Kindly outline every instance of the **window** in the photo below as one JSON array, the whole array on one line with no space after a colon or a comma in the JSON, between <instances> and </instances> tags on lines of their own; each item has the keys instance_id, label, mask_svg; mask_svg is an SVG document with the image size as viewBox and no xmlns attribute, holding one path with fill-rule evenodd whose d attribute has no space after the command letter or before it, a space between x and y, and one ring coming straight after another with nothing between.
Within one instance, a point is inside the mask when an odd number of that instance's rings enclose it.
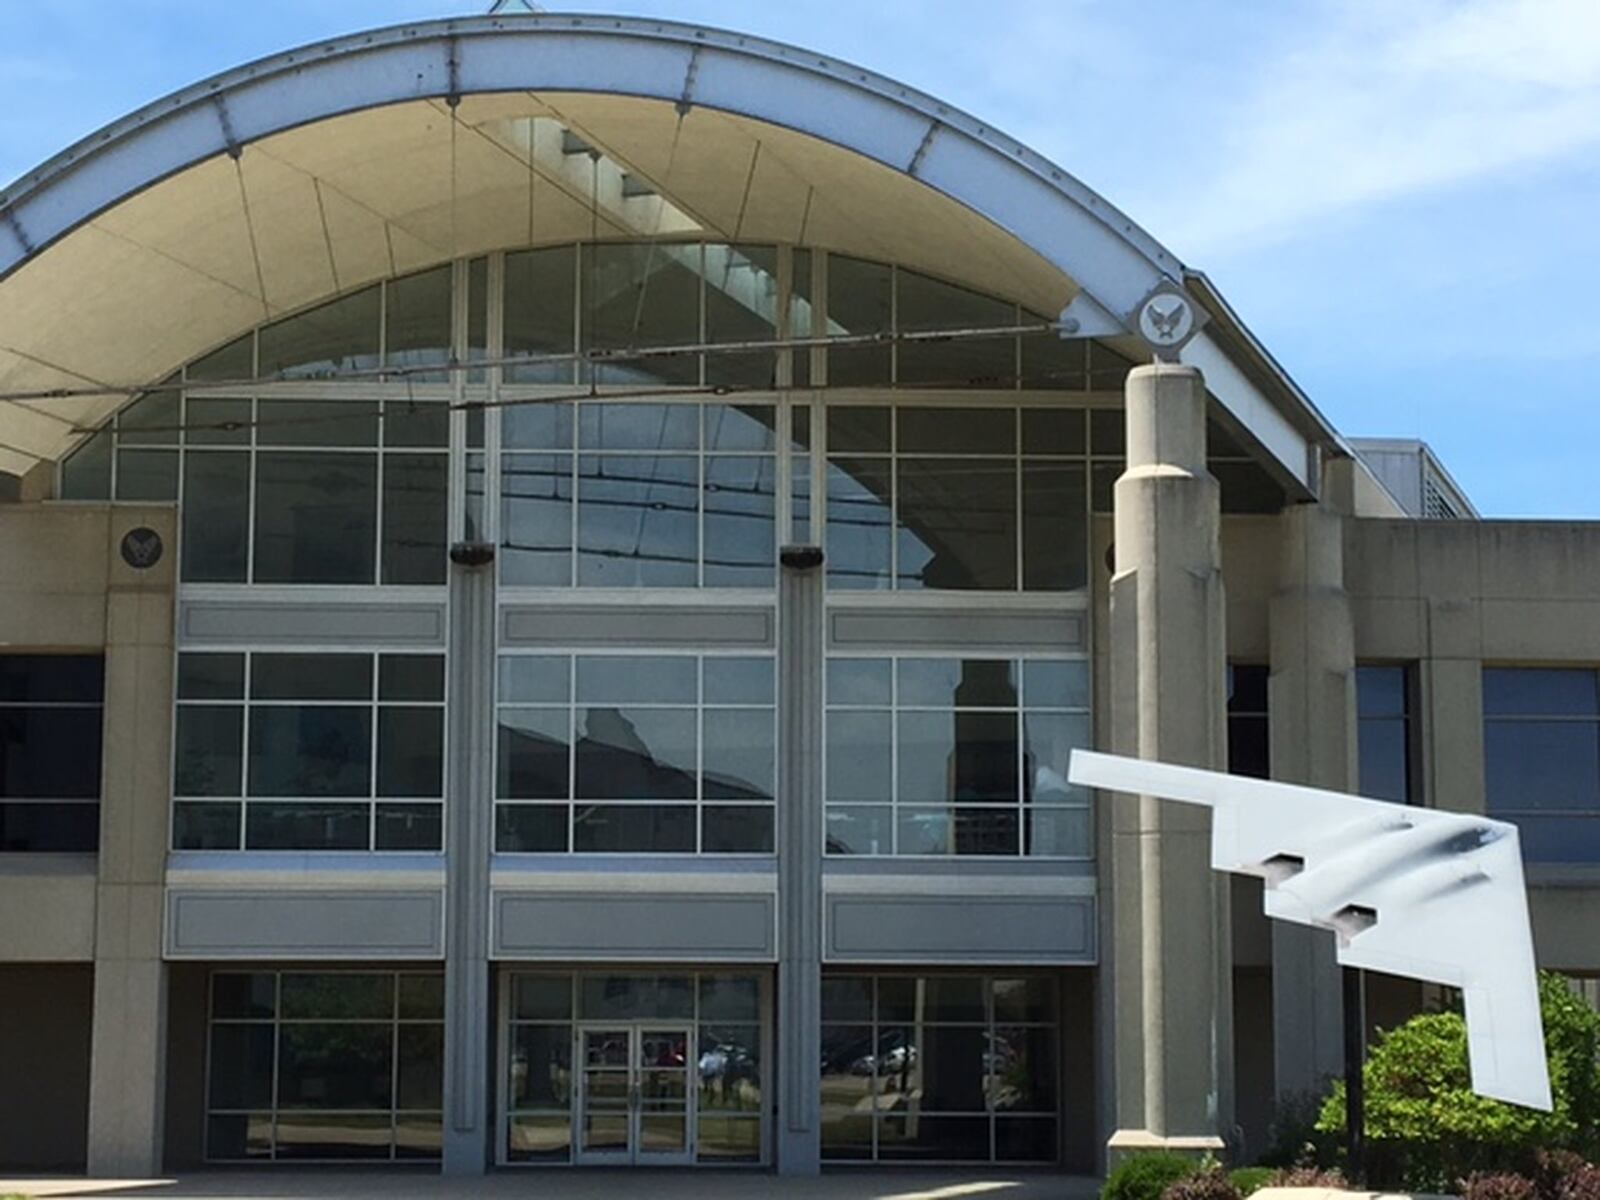
<instances>
[{"instance_id":1,"label":"window","mask_svg":"<svg viewBox=\"0 0 1600 1200\"><path fill-rule=\"evenodd\" d=\"M50 655L0 655L0 852L91 852L98 847L102 739L103 659L98 656Z\"/></svg>"},{"instance_id":2,"label":"window","mask_svg":"<svg viewBox=\"0 0 1600 1200\"><path fill-rule=\"evenodd\" d=\"M1270 732L1268 702L1269 667L1257 664L1228 664L1227 669L1227 711L1228 769L1231 773L1259 778L1270 778Z\"/></svg>"},{"instance_id":3,"label":"window","mask_svg":"<svg viewBox=\"0 0 1600 1200\"><path fill-rule=\"evenodd\" d=\"M1085 413L1082 409L831 405L827 410L827 581L832 589L963 590L1071 590L1084 587L1087 576L1087 479Z\"/></svg>"},{"instance_id":4,"label":"window","mask_svg":"<svg viewBox=\"0 0 1600 1200\"><path fill-rule=\"evenodd\" d=\"M439 972L283 972L217 972L211 977L206 1110L205 1155L209 1161L257 1161L438 1160L442 1151L443 1019L444 979Z\"/></svg>"},{"instance_id":5,"label":"window","mask_svg":"<svg viewBox=\"0 0 1600 1200\"><path fill-rule=\"evenodd\" d=\"M438 850L442 847L444 736L444 658L439 655L344 653L297 654L196 652L180 654L174 765L173 846L177 849L315 850Z\"/></svg>"},{"instance_id":6,"label":"window","mask_svg":"<svg viewBox=\"0 0 1600 1200\"><path fill-rule=\"evenodd\" d=\"M1092 819L1088 794L1065 780L1071 749L1091 746L1087 663L1080 661L982 659L833 657L827 663L825 774L828 854L1025 856L1086 859L1092 857Z\"/></svg>"},{"instance_id":7,"label":"window","mask_svg":"<svg viewBox=\"0 0 1600 1200\"><path fill-rule=\"evenodd\" d=\"M631 1026L687 1030L687 1053L680 1059L675 1046L669 1058L673 1065L692 1064L687 1096L657 1091L656 1120L685 1123L670 1132L701 1163L753 1163L763 1161L762 1133L763 1061L761 978L749 974L685 974L515 973L507 980L509 1025L505 1058L506 1162L543 1163L572 1161L574 1120L603 1122L617 1118L605 1112L601 1086L591 1088L590 1112L573 1113L584 1094L572 1069L576 1022L601 1023L609 1035L626 1034ZM617 1073L619 1085L630 1083L624 1071Z\"/></svg>"},{"instance_id":8,"label":"window","mask_svg":"<svg viewBox=\"0 0 1600 1200\"><path fill-rule=\"evenodd\" d=\"M1413 803L1412 764L1410 729L1410 673L1404 665L1382 666L1358 666L1356 674L1358 718L1359 790L1361 795L1402 803Z\"/></svg>"},{"instance_id":9,"label":"window","mask_svg":"<svg viewBox=\"0 0 1600 1200\"><path fill-rule=\"evenodd\" d=\"M773 852L776 749L774 662L770 657L667 655L505 655L500 660L496 787L498 849L503 852L647 853L769 853Z\"/></svg>"},{"instance_id":10,"label":"window","mask_svg":"<svg viewBox=\"0 0 1600 1200\"><path fill-rule=\"evenodd\" d=\"M834 1161L1055 1161L1057 1156L1058 1067L1057 1048L1058 1010L1054 980L1038 976L1001 977L827 974L822 983L822 1157Z\"/></svg>"},{"instance_id":11,"label":"window","mask_svg":"<svg viewBox=\"0 0 1600 1200\"><path fill-rule=\"evenodd\" d=\"M1559 668L1486 668L1483 673L1483 692L1486 796L1489 815L1518 823L1524 855L1529 861L1600 863L1600 692L1594 670Z\"/></svg>"},{"instance_id":12,"label":"window","mask_svg":"<svg viewBox=\"0 0 1600 1200\"><path fill-rule=\"evenodd\" d=\"M775 581L777 460L774 406L683 403L551 403L509 407L503 417L501 582L510 586L660 587L772 587Z\"/></svg>"}]
</instances>

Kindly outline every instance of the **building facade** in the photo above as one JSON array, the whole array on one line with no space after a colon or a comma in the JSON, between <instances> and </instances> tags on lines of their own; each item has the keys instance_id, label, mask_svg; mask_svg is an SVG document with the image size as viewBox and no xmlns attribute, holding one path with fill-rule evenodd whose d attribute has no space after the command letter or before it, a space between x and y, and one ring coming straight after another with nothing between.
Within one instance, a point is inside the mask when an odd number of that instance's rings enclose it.
<instances>
[{"instance_id":1,"label":"building facade","mask_svg":"<svg viewBox=\"0 0 1600 1200\"><path fill-rule=\"evenodd\" d=\"M1273 1113L1339 1069L1341 1011L1331 948L1307 930L1269 928L1249 887L1209 872L1204 816L1068 785L1070 750L1091 746L1513 818L1522 825L1541 963L1579 974L1599 969L1600 535L1590 525L1483 522L1425 448L1344 440L1198 275L1069 175L957 110L858 68L733 33L613 18L506 14L377 31L245 66L131 115L1 192L0 201L0 999L0 1063L49 1089L0 1088L0 1166L136 1174L216 1163L397 1162L461 1173L543 1164L749 1165L805 1174L831 1162L1013 1162L1091 1171L1130 1147L1260 1148ZM1412 984L1370 981L1369 1020L1389 1025L1423 1000Z\"/></svg>"}]
</instances>

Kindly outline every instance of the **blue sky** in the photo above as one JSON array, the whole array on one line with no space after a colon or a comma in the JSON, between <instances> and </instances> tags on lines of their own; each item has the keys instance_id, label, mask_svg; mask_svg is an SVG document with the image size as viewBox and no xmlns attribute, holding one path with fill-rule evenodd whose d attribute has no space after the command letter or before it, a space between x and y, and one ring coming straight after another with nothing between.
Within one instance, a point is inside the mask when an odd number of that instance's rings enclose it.
<instances>
[{"instance_id":1,"label":"blue sky","mask_svg":"<svg viewBox=\"0 0 1600 1200\"><path fill-rule=\"evenodd\" d=\"M1189 264L1207 272L1285 367L1345 433L1426 438L1486 515L1600 517L1595 451L1600 438L1600 11L1597 0L1201 0L874 0L785 0L784 4L695 0L565 0L560 9L627 12L742 29L854 60L944 98L1031 145L1124 209ZM88 4L58 0L0 0L0 180L8 181L106 122L193 80L293 45L377 25L486 10L488 0L125 0Z\"/></svg>"}]
</instances>

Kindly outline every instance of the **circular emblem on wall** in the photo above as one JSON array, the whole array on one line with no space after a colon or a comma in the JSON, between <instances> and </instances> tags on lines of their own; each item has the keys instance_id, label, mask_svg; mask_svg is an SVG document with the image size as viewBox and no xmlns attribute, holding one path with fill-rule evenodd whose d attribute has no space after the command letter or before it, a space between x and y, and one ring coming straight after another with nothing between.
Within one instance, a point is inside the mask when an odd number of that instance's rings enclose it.
<instances>
[{"instance_id":1,"label":"circular emblem on wall","mask_svg":"<svg viewBox=\"0 0 1600 1200\"><path fill-rule=\"evenodd\" d=\"M1188 339L1195 326L1195 314L1191 302L1184 296L1175 292L1162 290L1151 295L1140 308L1138 316L1139 330L1143 337L1154 346L1165 348L1178 346Z\"/></svg>"},{"instance_id":2,"label":"circular emblem on wall","mask_svg":"<svg viewBox=\"0 0 1600 1200\"><path fill-rule=\"evenodd\" d=\"M147 527L137 527L127 532L122 539L120 548L121 556L130 567L139 570L147 569L154 566L162 557L164 546L160 535L155 531Z\"/></svg>"}]
</instances>

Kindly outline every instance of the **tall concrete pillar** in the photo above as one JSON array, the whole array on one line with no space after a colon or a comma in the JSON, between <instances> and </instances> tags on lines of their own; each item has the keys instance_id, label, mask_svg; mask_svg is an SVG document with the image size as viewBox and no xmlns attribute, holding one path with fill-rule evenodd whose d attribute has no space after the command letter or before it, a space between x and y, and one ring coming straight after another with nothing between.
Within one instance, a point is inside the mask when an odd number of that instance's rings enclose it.
<instances>
[{"instance_id":1,"label":"tall concrete pillar","mask_svg":"<svg viewBox=\"0 0 1600 1200\"><path fill-rule=\"evenodd\" d=\"M1127 471L1115 484L1115 573L1110 587L1112 709L1118 749L1153 760L1219 769L1225 760L1224 612L1219 543L1220 492L1205 463L1205 386L1198 370L1158 362L1131 370L1126 383ZM1157 1147L1193 1153L1220 1150L1232 1124L1231 962L1227 877L1209 868L1209 812L1145 797L1115 797L1112 803L1113 997L1117 1127L1108 1147L1112 1157Z\"/></svg>"},{"instance_id":2,"label":"tall concrete pillar","mask_svg":"<svg viewBox=\"0 0 1600 1200\"><path fill-rule=\"evenodd\" d=\"M447 860L443 1173L450 1175L482 1175L492 1160L489 1151L490 1025L493 1015L490 993L488 951L490 853L492 845L492 739L495 726L493 689L495 570L491 562L451 566L451 617L447 703L451 752L445 843Z\"/></svg>"},{"instance_id":3,"label":"tall concrete pillar","mask_svg":"<svg viewBox=\"0 0 1600 1200\"><path fill-rule=\"evenodd\" d=\"M822 715L823 574L821 553L813 547L783 548L779 602L779 917L776 1158L779 1174L806 1176L820 1173L821 937L823 828L821 763Z\"/></svg>"},{"instance_id":4,"label":"tall concrete pillar","mask_svg":"<svg viewBox=\"0 0 1600 1200\"><path fill-rule=\"evenodd\" d=\"M105 722L103 734L101 824L98 866L87 1164L90 1175L131 1177L152 1176L161 1170L165 1078L166 970L162 955L162 911L170 781L176 540L173 508L140 509L119 506L111 510L108 526L105 649ZM122 553L124 536L139 530L155 532L163 551L150 563L148 534L135 532L131 562Z\"/></svg>"},{"instance_id":5,"label":"tall concrete pillar","mask_svg":"<svg viewBox=\"0 0 1600 1200\"><path fill-rule=\"evenodd\" d=\"M1352 618L1343 578L1343 520L1339 498L1342 464L1330 466L1323 503L1293 505L1281 513L1277 587L1269 607L1269 711L1271 769L1274 779L1340 791L1354 791L1358 782L1355 670ZM1331 932L1271 921L1275 1095L1281 1107L1317 1095L1343 1070L1342 986Z\"/></svg>"}]
</instances>

